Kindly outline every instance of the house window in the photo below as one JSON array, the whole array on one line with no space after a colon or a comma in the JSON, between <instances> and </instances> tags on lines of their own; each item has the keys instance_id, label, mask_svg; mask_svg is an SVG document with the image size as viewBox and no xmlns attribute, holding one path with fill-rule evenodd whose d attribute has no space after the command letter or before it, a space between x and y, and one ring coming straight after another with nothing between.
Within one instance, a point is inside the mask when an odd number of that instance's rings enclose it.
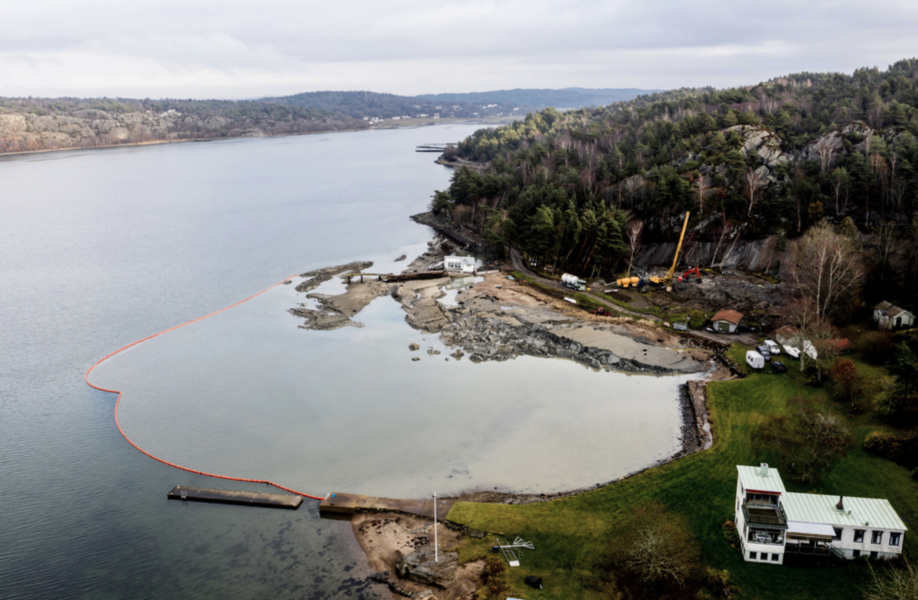
<instances>
[{"instance_id":1,"label":"house window","mask_svg":"<svg viewBox=\"0 0 918 600\"><path fill-rule=\"evenodd\" d=\"M834 540L839 541L841 540L843 530L840 528L834 528Z\"/></svg>"},{"instance_id":2,"label":"house window","mask_svg":"<svg viewBox=\"0 0 918 600\"><path fill-rule=\"evenodd\" d=\"M749 555L749 559L752 560L757 560L757 552L750 552Z\"/></svg>"},{"instance_id":3,"label":"house window","mask_svg":"<svg viewBox=\"0 0 918 600\"><path fill-rule=\"evenodd\" d=\"M859 558L861 554L861 551L859 550L853 550L853 558Z\"/></svg>"},{"instance_id":4,"label":"house window","mask_svg":"<svg viewBox=\"0 0 918 600\"><path fill-rule=\"evenodd\" d=\"M900 542L901 534L896 532L890 532L889 545L892 546L899 546Z\"/></svg>"},{"instance_id":5,"label":"house window","mask_svg":"<svg viewBox=\"0 0 918 600\"><path fill-rule=\"evenodd\" d=\"M872 532L871 543L874 544L881 544L882 542L883 532L881 531L874 531Z\"/></svg>"},{"instance_id":6,"label":"house window","mask_svg":"<svg viewBox=\"0 0 918 600\"><path fill-rule=\"evenodd\" d=\"M775 562L779 561L779 554L773 553L771 555L771 560Z\"/></svg>"},{"instance_id":7,"label":"house window","mask_svg":"<svg viewBox=\"0 0 918 600\"><path fill-rule=\"evenodd\" d=\"M871 560L875 560L878 559L878 552L876 551L871 551L870 554L870 558Z\"/></svg>"},{"instance_id":8,"label":"house window","mask_svg":"<svg viewBox=\"0 0 918 600\"><path fill-rule=\"evenodd\" d=\"M857 543L863 543L864 539L865 531L863 530L855 530L854 533L854 542Z\"/></svg>"}]
</instances>

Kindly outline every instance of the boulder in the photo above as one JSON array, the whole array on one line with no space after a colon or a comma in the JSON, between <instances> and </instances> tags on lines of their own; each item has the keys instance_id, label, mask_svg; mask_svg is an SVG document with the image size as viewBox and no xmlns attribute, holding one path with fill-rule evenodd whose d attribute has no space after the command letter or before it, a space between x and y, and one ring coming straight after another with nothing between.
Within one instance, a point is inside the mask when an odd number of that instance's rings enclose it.
<instances>
[{"instance_id":1,"label":"boulder","mask_svg":"<svg viewBox=\"0 0 918 600\"><path fill-rule=\"evenodd\" d=\"M458 567L458 552L439 552L439 561L435 561L435 553L433 548L425 547L399 558L396 564L396 570L399 577L413 580L425 584L446 588L454 581Z\"/></svg>"}]
</instances>

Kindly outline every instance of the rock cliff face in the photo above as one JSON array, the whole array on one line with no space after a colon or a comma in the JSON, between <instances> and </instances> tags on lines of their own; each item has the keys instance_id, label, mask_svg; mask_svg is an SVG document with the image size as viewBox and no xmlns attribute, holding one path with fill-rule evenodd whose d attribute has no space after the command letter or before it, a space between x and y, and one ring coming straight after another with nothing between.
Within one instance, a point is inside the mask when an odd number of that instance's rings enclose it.
<instances>
[{"instance_id":1,"label":"rock cliff face","mask_svg":"<svg viewBox=\"0 0 918 600\"><path fill-rule=\"evenodd\" d=\"M242 102L183 101L179 107L161 110L162 106L149 101L101 101L67 100L53 101L0 99L0 153L70 148L108 146L117 144L194 139L213 139L239 137L250 137L365 128L366 124L350 117L327 111L289 107L263 107L260 103Z\"/></svg>"},{"instance_id":2,"label":"rock cliff face","mask_svg":"<svg viewBox=\"0 0 918 600\"><path fill-rule=\"evenodd\" d=\"M723 130L725 136L735 132L742 137L743 143L739 150L745 160L754 156L761 164L755 171L763 189L788 179L788 174L779 172L779 168L786 165L793 165L811 161L829 168L835 157L847 152L864 152L867 141L872 138L890 141L901 134L894 130L875 130L861 122L854 122L840 130L828 132L819 136L806 146L792 151L785 151L778 136L762 126L736 125ZM730 178L728 165L704 163L702 155L690 153L671 163L680 168L691 162L701 162L698 170L704 176L709 187L713 184L713 175ZM622 191L625 196L641 191L647 182L643 175L636 175L622 181Z\"/></svg>"}]
</instances>

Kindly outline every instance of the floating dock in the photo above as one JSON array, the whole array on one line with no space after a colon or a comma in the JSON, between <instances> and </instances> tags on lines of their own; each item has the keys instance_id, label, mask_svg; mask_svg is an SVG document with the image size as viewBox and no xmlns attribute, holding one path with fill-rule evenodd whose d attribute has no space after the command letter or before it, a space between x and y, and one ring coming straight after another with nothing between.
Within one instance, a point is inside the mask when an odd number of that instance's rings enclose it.
<instances>
[{"instance_id":1,"label":"floating dock","mask_svg":"<svg viewBox=\"0 0 918 600\"><path fill-rule=\"evenodd\" d=\"M304 499L299 495L287 494L274 494L240 491L177 486L167 494L169 499L254 506L290 509L294 510L298 508Z\"/></svg>"},{"instance_id":2,"label":"floating dock","mask_svg":"<svg viewBox=\"0 0 918 600\"><path fill-rule=\"evenodd\" d=\"M432 498L420 500L406 499L392 499L337 492L333 492L324 500L319 505L320 514L352 515L358 512L392 512L409 514L434 519L434 502ZM453 499L437 499L437 516L441 519L445 518L454 503Z\"/></svg>"}]
</instances>

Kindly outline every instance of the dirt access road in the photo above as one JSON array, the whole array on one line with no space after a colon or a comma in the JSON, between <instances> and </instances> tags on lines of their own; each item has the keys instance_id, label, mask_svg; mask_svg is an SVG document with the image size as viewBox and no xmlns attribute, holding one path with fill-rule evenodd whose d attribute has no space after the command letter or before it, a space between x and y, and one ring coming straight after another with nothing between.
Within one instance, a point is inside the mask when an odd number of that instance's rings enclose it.
<instances>
[{"instance_id":1,"label":"dirt access road","mask_svg":"<svg viewBox=\"0 0 918 600\"><path fill-rule=\"evenodd\" d=\"M748 346L754 346L759 342L751 336L742 334L733 334L727 335L702 331L689 330L683 333L702 339L728 345L738 343ZM563 292L569 291L556 281L539 276L526 267L525 261L516 249L511 249L511 261L514 268L544 285ZM582 293L599 303L617 312L638 318L655 322L661 325L666 321L661 318L622 307L603 298L591 292L583 291Z\"/></svg>"}]
</instances>

